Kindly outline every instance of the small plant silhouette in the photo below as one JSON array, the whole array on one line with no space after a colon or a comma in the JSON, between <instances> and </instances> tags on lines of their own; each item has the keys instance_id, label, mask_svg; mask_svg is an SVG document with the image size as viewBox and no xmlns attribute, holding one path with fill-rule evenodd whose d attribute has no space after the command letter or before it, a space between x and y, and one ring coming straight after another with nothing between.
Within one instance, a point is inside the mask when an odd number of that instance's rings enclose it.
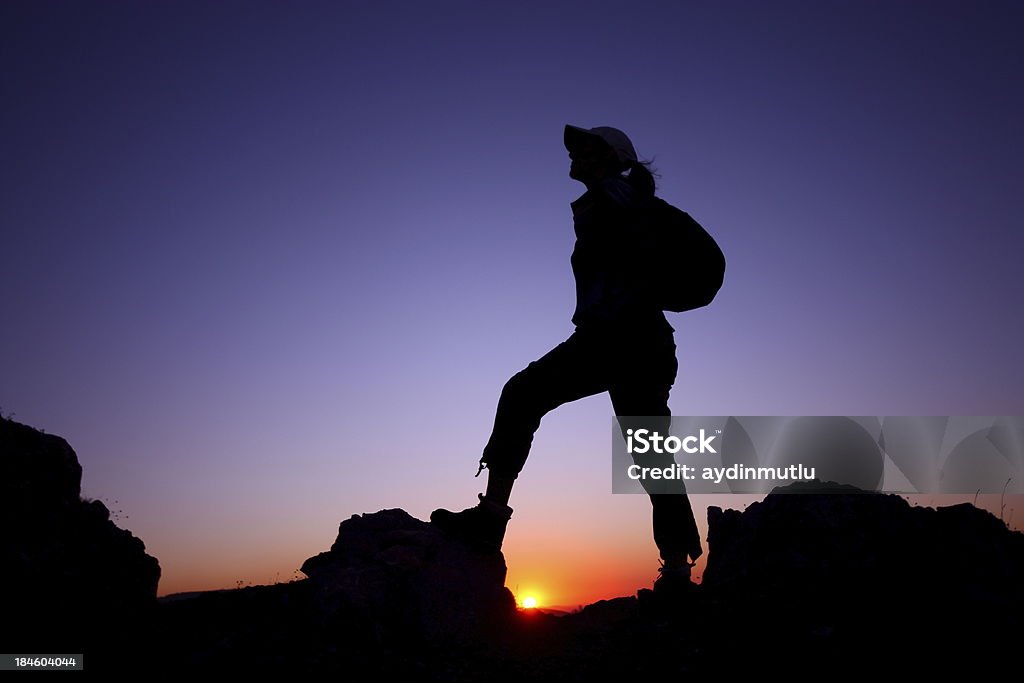
<instances>
[{"instance_id":1,"label":"small plant silhouette","mask_svg":"<svg viewBox=\"0 0 1024 683\"><path fill-rule=\"evenodd\" d=\"M1005 497L1006 490L1009 484L1012 480L1012 478L1008 478L1004 485L1001 495L1000 502L1000 520L1003 521L1003 517L1004 511L1006 506L1004 501ZM1009 519L1003 522L1009 528ZM1011 510L1011 517L1012 515L1012 508Z\"/></svg>"}]
</instances>

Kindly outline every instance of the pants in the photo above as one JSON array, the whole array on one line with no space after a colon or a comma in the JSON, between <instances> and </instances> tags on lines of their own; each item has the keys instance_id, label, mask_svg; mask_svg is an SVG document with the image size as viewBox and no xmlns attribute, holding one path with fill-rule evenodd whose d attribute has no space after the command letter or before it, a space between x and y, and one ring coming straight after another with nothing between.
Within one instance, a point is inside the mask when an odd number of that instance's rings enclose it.
<instances>
[{"instance_id":1,"label":"pants","mask_svg":"<svg viewBox=\"0 0 1024 683\"><path fill-rule=\"evenodd\" d=\"M678 369L672 330L667 326L641 329L599 331L578 329L565 341L515 375L505 384L498 403L493 430L480 461L494 473L515 478L520 473L528 456L534 435L544 415L565 403L608 391L616 416L664 416L667 424L671 413L667 400ZM684 484L680 481L674 494L657 493L648 488L652 505L654 540L663 558L684 554L696 559L702 552L697 527Z\"/></svg>"}]
</instances>

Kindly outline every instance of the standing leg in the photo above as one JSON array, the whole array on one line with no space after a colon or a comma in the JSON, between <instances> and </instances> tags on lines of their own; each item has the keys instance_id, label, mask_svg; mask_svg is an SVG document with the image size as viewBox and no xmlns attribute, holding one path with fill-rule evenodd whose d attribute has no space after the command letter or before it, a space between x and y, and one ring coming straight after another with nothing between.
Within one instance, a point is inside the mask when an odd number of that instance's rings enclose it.
<instances>
[{"instance_id":1,"label":"standing leg","mask_svg":"<svg viewBox=\"0 0 1024 683\"><path fill-rule=\"evenodd\" d=\"M655 418L644 421L644 425L666 435L669 431L671 411L668 405L669 394L678 369L675 353L675 345L670 333L669 334L637 335L621 342L616 355L619 359L609 392L616 415ZM666 566L678 567L688 564L687 556L695 561L702 553L698 529L684 483L680 480L644 480L643 484L651 498L654 541ZM642 466L664 467L675 463L672 454L649 454L643 456Z\"/></svg>"}]
</instances>

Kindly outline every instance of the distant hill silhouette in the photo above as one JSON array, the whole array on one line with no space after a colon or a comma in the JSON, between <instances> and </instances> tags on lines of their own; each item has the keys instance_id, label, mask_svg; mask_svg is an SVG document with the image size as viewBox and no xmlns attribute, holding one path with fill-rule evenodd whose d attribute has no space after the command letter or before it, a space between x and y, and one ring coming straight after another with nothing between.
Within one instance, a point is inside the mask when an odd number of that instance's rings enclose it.
<instances>
[{"instance_id":1,"label":"distant hill silhouette","mask_svg":"<svg viewBox=\"0 0 1024 683\"><path fill-rule=\"evenodd\" d=\"M634 596L605 600L559 617L539 610L517 611L506 587L504 557L474 553L398 508L344 519L332 547L302 564L307 579L284 584L184 595L155 603L158 567L136 538L110 524L104 509L78 500L81 470L73 451L63 440L6 420L0 423L0 462L5 526L2 550L5 599L16 608L9 623L23 625L7 651L64 651L86 642L87 668L137 670L158 660L163 674L222 671L274 674L316 672L348 680L486 681L539 680L580 681L620 676L759 673L846 674L992 672L1013 654L1022 629L1024 537L988 513L967 504L937 509L913 507L901 498L827 484L793 484L740 511L709 508L708 563L703 582L683 603L667 603L644 588Z\"/></svg>"}]
</instances>

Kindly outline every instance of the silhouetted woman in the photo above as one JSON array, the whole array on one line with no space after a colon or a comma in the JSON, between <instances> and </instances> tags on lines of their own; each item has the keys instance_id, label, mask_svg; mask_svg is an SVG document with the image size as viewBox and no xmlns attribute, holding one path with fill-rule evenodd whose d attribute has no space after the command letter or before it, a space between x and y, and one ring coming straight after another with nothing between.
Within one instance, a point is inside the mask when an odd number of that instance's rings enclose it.
<instances>
[{"instance_id":1,"label":"silhouetted woman","mask_svg":"<svg viewBox=\"0 0 1024 683\"><path fill-rule=\"evenodd\" d=\"M638 158L630 140L622 131L609 127L586 129L566 125L563 139L571 161L569 176L587 186L586 192L571 204L576 240L571 262L576 284L575 332L568 339L512 377L505 385L498 403L493 430L479 464L489 472L486 490L477 505L457 513L442 509L433 511L430 520L444 531L486 551L499 551L512 510L508 503L513 484L526 461L534 435L544 414L565 403L607 391L617 416L670 416L668 397L678 369L672 328L653 302L651 284L640 259L628 258L643 248L637 219L656 190L651 172ZM702 554L698 531L689 501L680 483L680 494L651 494L654 538L663 562L656 588L688 582L691 562Z\"/></svg>"}]
</instances>

